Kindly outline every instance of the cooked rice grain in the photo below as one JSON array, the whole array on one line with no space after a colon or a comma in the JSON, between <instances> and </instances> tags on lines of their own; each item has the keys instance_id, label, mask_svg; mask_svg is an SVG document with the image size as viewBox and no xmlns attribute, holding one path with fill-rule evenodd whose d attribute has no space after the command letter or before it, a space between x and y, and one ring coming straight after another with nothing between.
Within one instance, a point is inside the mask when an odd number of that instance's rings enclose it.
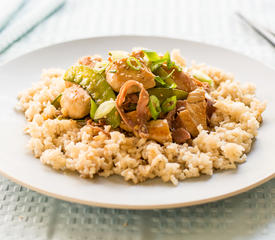
<instances>
[{"instance_id":1,"label":"cooked rice grain","mask_svg":"<svg viewBox=\"0 0 275 240\"><path fill-rule=\"evenodd\" d=\"M193 64L189 71L196 69L203 71L213 78L215 90L211 92L211 96L216 100L216 110L211 119L211 131L207 132L200 127L200 134L193 140L192 147L185 144L168 143L161 145L153 141L126 136L118 131L112 131L109 126L104 127L107 134L96 131L89 125L81 127L75 120L59 120L55 118L59 113L51 103L65 88L65 84L62 78L64 71L59 69L44 70L40 81L36 83L29 89L19 94L19 107L23 111L28 122L25 132L31 136L28 146L35 156L40 159L42 163L49 165L55 169L76 171L83 177L92 178L97 175L107 177L114 174L123 176L125 180L137 183L153 178L159 177L165 182L171 181L175 185L181 180L192 177L197 177L203 174L212 175L214 169L229 169L236 168L236 163L243 163L246 159L246 154L250 151L253 140L256 136L262 119L261 115L267 105L255 98L255 86L251 84L242 85L234 80L232 74L226 74L218 69L202 65Z\"/></svg>"}]
</instances>

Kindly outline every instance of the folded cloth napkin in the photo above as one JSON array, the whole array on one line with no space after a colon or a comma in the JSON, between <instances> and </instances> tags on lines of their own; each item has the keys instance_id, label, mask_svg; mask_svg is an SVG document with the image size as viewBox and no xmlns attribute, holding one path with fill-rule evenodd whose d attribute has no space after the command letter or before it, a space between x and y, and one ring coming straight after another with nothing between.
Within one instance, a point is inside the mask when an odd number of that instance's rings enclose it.
<instances>
[{"instance_id":1,"label":"folded cloth napkin","mask_svg":"<svg viewBox=\"0 0 275 240\"><path fill-rule=\"evenodd\" d=\"M1 11L0 18L0 32L7 26L9 22L16 14L22 7L25 3L25 0L10 0L6 1L0 1L0 7Z\"/></svg>"},{"instance_id":2,"label":"folded cloth napkin","mask_svg":"<svg viewBox=\"0 0 275 240\"><path fill-rule=\"evenodd\" d=\"M0 35L0 54L7 50L13 43L23 37L23 36L29 32L40 23L54 13L64 5L65 1L66 0L48 0L46 1L39 1L39 4L36 4L34 8L30 10L28 14L23 15L20 19L10 26L7 27Z\"/></svg>"}]
</instances>

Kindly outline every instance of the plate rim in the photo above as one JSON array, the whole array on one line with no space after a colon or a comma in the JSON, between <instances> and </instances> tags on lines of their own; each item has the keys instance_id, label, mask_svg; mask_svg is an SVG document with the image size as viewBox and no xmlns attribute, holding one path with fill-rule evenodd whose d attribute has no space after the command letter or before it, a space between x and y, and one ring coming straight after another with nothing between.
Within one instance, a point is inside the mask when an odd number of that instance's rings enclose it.
<instances>
[{"instance_id":1,"label":"plate rim","mask_svg":"<svg viewBox=\"0 0 275 240\"><path fill-rule=\"evenodd\" d=\"M82 200L77 198L65 196L61 194L57 194L34 186L23 182L19 180L5 172L0 169L0 174L5 177L18 184L25 187L42 194L62 200L80 204L83 204L91 206L110 208L123 209L150 210L148 209L163 209L183 207L208 203L220 200L240 194L252 189L274 178L275 178L275 172L268 173L265 177L258 180L252 184L243 187L237 190L224 194L199 200L189 201L190 202L164 204L142 205L117 204L96 202L87 200ZM7 61L5 61L0 65L0 69L5 67L6 64L9 64L16 60L21 59L28 55L45 49L51 47L56 47L59 45L67 44L79 41L87 41L91 39L114 38L152 38L166 40L170 40L183 41L202 45L205 47L211 47L216 48L223 51L230 52L235 54L240 55L248 59L258 63L267 68L275 72L275 68L272 67L264 63L259 60L247 55L234 50L217 45L189 39L183 38L176 38L167 36L151 35L125 35L110 35L90 37L78 38L47 45L28 51L21 55L15 57Z\"/></svg>"},{"instance_id":2,"label":"plate rim","mask_svg":"<svg viewBox=\"0 0 275 240\"><path fill-rule=\"evenodd\" d=\"M267 182L275 177L275 173L268 175L264 178L248 186L229 193L223 194L218 196L207 198L200 200L191 201L183 203L160 204L148 205L139 205L117 204L103 203L83 200L66 196L60 194L56 194L33 186L25 183L7 174L0 169L0 174L5 177L17 184L18 184L31 190L47 196L55 198L61 200L73 203L82 204L89 206L98 207L110 208L117 209L142 210L164 209L168 209L184 207L200 205L207 203L211 203L214 202L238 195L239 194L246 192L259 186Z\"/></svg>"}]
</instances>

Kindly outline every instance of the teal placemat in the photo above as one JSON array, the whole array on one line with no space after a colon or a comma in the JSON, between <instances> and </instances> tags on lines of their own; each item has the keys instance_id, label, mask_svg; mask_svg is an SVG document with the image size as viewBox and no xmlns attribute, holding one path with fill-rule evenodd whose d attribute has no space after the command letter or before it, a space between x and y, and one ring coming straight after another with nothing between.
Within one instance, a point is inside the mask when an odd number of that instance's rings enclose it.
<instances>
[{"instance_id":1,"label":"teal placemat","mask_svg":"<svg viewBox=\"0 0 275 240\"><path fill-rule=\"evenodd\" d=\"M209 239L264 240L275 239L275 178L255 189L237 196L216 202L197 206L166 210L142 211L108 209L93 207L70 203L59 200L36 193L11 182L4 177L0 177L0 239L52 239L56 240L81 239L116 239L120 240L153 239ZM275 52L267 43L244 24L234 14L235 10L239 10L249 17L254 19L270 28L275 27L275 19L274 15L275 1L271 0L192 0L109 0L77 1L69 0L64 8L49 18L18 42L4 54L0 56L0 62L4 62L33 49L54 43L72 39L104 35L132 34L149 35L157 35L184 38L215 44L235 50L251 56L271 66L275 66ZM20 14L31 14L32 1L27 1L26 5L15 20L20 21Z\"/></svg>"}]
</instances>

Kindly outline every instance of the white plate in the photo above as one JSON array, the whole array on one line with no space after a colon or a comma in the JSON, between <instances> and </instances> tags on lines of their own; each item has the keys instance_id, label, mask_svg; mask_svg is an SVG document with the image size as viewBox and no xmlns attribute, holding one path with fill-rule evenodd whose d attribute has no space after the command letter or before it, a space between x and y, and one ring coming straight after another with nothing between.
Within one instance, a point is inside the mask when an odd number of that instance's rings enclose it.
<instances>
[{"instance_id":1,"label":"white plate","mask_svg":"<svg viewBox=\"0 0 275 240\"><path fill-rule=\"evenodd\" d=\"M6 64L0 68L1 87L0 92L0 144L1 148L0 169L1 174L24 186L34 190L60 199L92 205L106 207L140 209L166 208L193 205L221 199L250 189L274 177L275 173L275 147L274 143L275 131L275 71L254 60L234 52L217 47L195 42L175 39L153 37L119 36L117 37L103 37L72 41L43 48L18 58ZM264 122L260 129L259 134L247 161L235 170L218 172L211 177L204 176L196 179L192 179L181 182L178 186L163 183L159 180L150 180L143 184L133 185L125 182L118 176L107 178L97 177L93 180L82 179L76 175L63 174L43 165L27 151L26 146L29 137L23 134L23 129L26 123L22 113L18 113L14 109L18 92L30 87L32 83L38 81L42 69L51 67L66 68L75 62L80 56L97 53L106 56L106 52L111 49L129 50L135 46L142 46L164 52L173 48L180 48L184 57L190 60L194 59L218 67L235 74L237 80L244 82L249 81L257 85L257 97L268 100L268 107L264 114Z\"/></svg>"}]
</instances>

